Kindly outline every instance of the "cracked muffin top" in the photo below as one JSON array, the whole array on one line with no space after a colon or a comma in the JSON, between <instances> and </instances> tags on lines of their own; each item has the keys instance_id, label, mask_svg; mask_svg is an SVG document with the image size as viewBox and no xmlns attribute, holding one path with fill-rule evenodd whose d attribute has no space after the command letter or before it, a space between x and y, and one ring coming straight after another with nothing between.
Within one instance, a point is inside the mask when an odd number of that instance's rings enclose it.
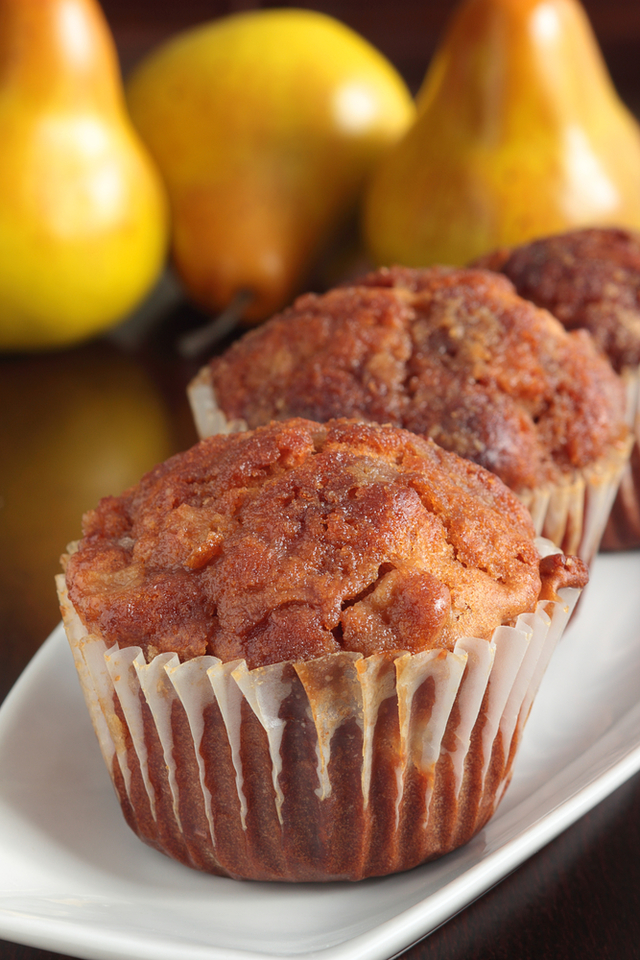
<instances>
[{"instance_id":1,"label":"cracked muffin top","mask_svg":"<svg viewBox=\"0 0 640 960\"><path fill-rule=\"evenodd\" d=\"M395 425L434 439L438 444L493 471L516 493L557 482L605 456L626 438L623 385L586 331L567 332L551 314L518 296L508 278L486 270L438 267L418 269L396 267L380 270L326 294L301 296L291 307L234 343L223 355L212 359L207 369L219 408L229 420L243 420L250 429L274 419L298 416L320 421L341 416Z\"/></svg>"},{"instance_id":2,"label":"cracked muffin top","mask_svg":"<svg viewBox=\"0 0 640 960\"><path fill-rule=\"evenodd\" d=\"M640 235L627 230L612 228L591 228L568 232L539 239L512 249L499 249L478 259L476 265L501 272L510 279L521 296L550 311L567 329L586 328L619 373L624 367L640 365Z\"/></svg>"},{"instance_id":3,"label":"cracked muffin top","mask_svg":"<svg viewBox=\"0 0 640 960\"><path fill-rule=\"evenodd\" d=\"M85 626L111 643L141 646L148 660L162 651L175 651L182 660L209 653L225 661L244 657L249 667L287 660L302 660L344 650L369 654L401 649L412 652L437 647L452 648L459 636L489 637L496 626L534 608L538 599L553 599L561 585L583 586L587 576L582 562L556 554L540 560L528 511L494 475L402 429L344 420L322 424L295 419L244 433L212 436L157 467L121 496L106 498L83 518L83 537L64 561L69 596Z\"/></svg>"}]
</instances>

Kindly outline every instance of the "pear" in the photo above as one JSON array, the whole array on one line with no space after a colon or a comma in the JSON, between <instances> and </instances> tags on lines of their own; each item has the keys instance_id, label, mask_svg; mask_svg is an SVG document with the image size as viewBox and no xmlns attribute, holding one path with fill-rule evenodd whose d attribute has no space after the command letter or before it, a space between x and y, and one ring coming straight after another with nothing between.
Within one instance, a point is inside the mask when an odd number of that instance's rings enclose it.
<instances>
[{"instance_id":1,"label":"pear","mask_svg":"<svg viewBox=\"0 0 640 960\"><path fill-rule=\"evenodd\" d=\"M98 4L92 0L0 0L0 289L0 349L39 349L67 344L87 338L121 319L149 290L165 263L168 232L168 206L162 182L127 115L120 72L111 34Z\"/></svg>"},{"instance_id":2,"label":"pear","mask_svg":"<svg viewBox=\"0 0 640 960\"><path fill-rule=\"evenodd\" d=\"M466 0L458 8L432 60L417 98L417 120L408 133L384 158L372 178L363 207L363 234L370 253L378 263L398 262L409 265L440 263L463 264L487 250L584 225L624 225L640 228L640 129L616 94L584 10L576 0Z\"/></svg>"},{"instance_id":3,"label":"pear","mask_svg":"<svg viewBox=\"0 0 640 960\"><path fill-rule=\"evenodd\" d=\"M185 440L155 383L135 360L108 342L94 340L69 349L27 356L5 356L0 359L0 485L3 500L0 515L0 617L7 637L38 639L39 644L61 617L52 585L65 545L81 536L81 514L95 506L101 497L115 494L140 480L142 474L180 449Z\"/></svg>"},{"instance_id":4,"label":"pear","mask_svg":"<svg viewBox=\"0 0 640 960\"><path fill-rule=\"evenodd\" d=\"M398 73L383 55L338 20L309 10L275 9L238 13L199 25L176 36L145 57L125 85L131 116L162 172L171 202L173 260L190 298L207 310L220 311L244 293L247 297L245 319L259 321L284 305L302 285L312 263L358 198L366 177L379 157L408 127L416 115L412 97Z\"/></svg>"}]
</instances>

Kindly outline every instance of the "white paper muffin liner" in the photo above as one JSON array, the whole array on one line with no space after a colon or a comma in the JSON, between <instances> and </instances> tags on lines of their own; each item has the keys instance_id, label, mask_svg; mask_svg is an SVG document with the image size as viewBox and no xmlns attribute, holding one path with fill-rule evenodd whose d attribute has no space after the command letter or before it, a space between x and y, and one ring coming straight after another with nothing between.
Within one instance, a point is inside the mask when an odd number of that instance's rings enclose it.
<instances>
[{"instance_id":1,"label":"white paper muffin liner","mask_svg":"<svg viewBox=\"0 0 640 960\"><path fill-rule=\"evenodd\" d=\"M550 540L567 555L577 556L590 565L600 546L613 504L626 471L630 471L629 458L634 438L629 436L628 442L611 451L610 455L559 484L550 484L535 490L520 491L517 495L530 511L537 536L542 536ZM199 439L218 433L226 434L248 430L246 421L240 418L229 420L218 405L208 366L204 366L188 385L187 392ZM640 415L638 409L640 394L640 373L631 381L627 378L629 403L633 405L636 434L640 440ZM638 531L640 543L640 503L636 501L638 512ZM639 453L638 476L640 482L640 457Z\"/></svg>"},{"instance_id":2,"label":"white paper muffin liner","mask_svg":"<svg viewBox=\"0 0 640 960\"><path fill-rule=\"evenodd\" d=\"M552 541L566 554L580 557L587 565L591 564L599 549L623 475L628 466L633 440L630 436L625 446L612 451L609 457L602 459L575 475L565 483L529 491L523 491L516 494L528 508L533 518L536 534Z\"/></svg>"},{"instance_id":3,"label":"white paper muffin liner","mask_svg":"<svg viewBox=\"0 0 640 960\"><path fill-rule=\"evenodd\" d=\"M627 422L633 434L633 446L629 460L623 471L620 484L607 522L602 540L602 549L613 550L627 549L640 546L640 367L626 367L621 374L626 386L626 410Z\"/></svg>"},{"instance_id":4,"label":"white paper muffin liner","mask_svg":"<svg viewBox=\"0 0 640 960\"><path fill-rule=\"evenodd\" d=\"M187 385L187 393L197 433L200 439L217 434L227 434L246 431L248 429L246 421L242 418L228 419L219 406L211 379L209 366L204 366Z\"/></svg>"},{"instance_id":5,"label":"white paper muffin liner","mask_svg":"<svg viewBox=\"0 0 640 960\"><path fill-rule=\"evenodd\" d=\"M249 670L242 659L226 664L208 655L181 664L176 654L160 654L147 664L139 647L107 647L101 638L86 631L70 602L63 574L57 582L64 623L87 705L105 762L129 825L144 841L189 866L235 878L296 881L353 880L405 870L450 851L470 839L490 818L507 787L522 731L547 663L577 601L578 589L561 590L561 602L539 602L535 612L521 615L513 626L500 626L489 641L469 637L458 640L454 649L366 657L347 652Z\"/></svg>"}]
</instances>

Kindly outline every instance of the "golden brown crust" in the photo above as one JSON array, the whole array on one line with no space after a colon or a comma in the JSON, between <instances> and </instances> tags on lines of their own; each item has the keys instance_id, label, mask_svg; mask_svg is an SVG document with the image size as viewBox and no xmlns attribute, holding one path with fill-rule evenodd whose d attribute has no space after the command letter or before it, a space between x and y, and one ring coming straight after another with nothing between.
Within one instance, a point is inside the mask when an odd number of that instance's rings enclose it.
<instances>
[{"instance_id":1,"label":"golden brown crust","mask_svg":"<svg viewBox=\"0 0 640 960\"><path fill-rule=\"evenodd\" d=\"M624 367L640 365L640 235L628 230L612 228L593 228L573 231L539 239L512 249L505 248L494 251L478 259L474 265L501 272L510 279L521 296L550 311L568 329L584 328L589 331L619 373Z\"/></svg>"},{"instance_id":2,"label":"golden brown crust","mask_svg":"<svg viewBox=\"0 0 640 960\"><path fill-rule=\"evenodd\" d=\"M211 437L155 469L123 496L107 498L84 518L84 537L65 564L69 596L85 625L112 643L142 646L148 659L169 649L185 660L208 652L226 661L244 657L250 667L288 660L304 660L345 649L363 653L452 647L460 636L490 637L495 627L534 607L541 589L538 557L529 512L493 474L405 431L344 420L321 424L295 419L238 435Z\"/></svg>"},{"instance_id":3,"label":"golden brown crust","mask_svg":"<svg viewBox=\"0 0 640 960\"><path fill-rule=\"evenodd\" d=\"M442 446L487 467L517 492L558 481L602 457L625 436L623 386L583 330L568 334L551 315L517 296L510 281L489 271L436 267L422 270L396 267L372 273L350 286L298 299L294 306L236 342L223 356L212 359L209 370L218 403L228 419L243 419L251 428L274 419L301 416L320 421L341 416L393 424L434 439Z\"/></svg>"},{"instance_id":4,"label":"golden brown crust","mask_svg":"<svg viewBox=\"0 0 640 960\"><path fill-rule=\"evenodd\" d=\"M540 560L540 572L542 584L540 599L545 600L559 601L558 591L568 587L582 589L587 583L589 578L588 569L585 563L577 557L568 557L563 554L552 554Z\"/></svg>"}]
</instances>

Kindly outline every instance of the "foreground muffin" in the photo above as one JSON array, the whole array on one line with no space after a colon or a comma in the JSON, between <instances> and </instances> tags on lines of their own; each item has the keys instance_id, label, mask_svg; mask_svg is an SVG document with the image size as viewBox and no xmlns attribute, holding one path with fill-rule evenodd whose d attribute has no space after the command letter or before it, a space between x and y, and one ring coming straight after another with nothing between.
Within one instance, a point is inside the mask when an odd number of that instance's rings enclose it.
<instances>
[{"instance_id":1,"label":"foreground muffin","mask_svg":"<svg viewBox=\"0 0 640 960\"><path fill-rule=\"evenodd\" d=\"M509 781L522 730L546 664L587 577L585 565L536 540L528 511L493 474L403 430L343 420L322 425L299 418L241 434L212 437L155 469L122 496L106 498L84 518L84 536L64 558L65 574L57 578L62 614L89 710L126 819L141 839L186 864L221 875L264 880L352 880L408 869L465 843L491 816Z\"/></svg>"},{"instance_id":2,"label":"foreground muffin","mask_svg":"<svg viewBox=\"0 0 640 960\"><path fill-rule=\"evenodd\" d=\"M545 237L512 249L496 250L479 259L477 265L502 272L512 281L520 295L553 313L567 329L586 328L627 384L627 420L634 433L635 441L629 464L625 470L603 539L603 546L614 549L640 545L640 235L627 230L611 228L591 228Z\"/></svg>"},{"instance_id":3,"label":"foreground muffin","mask_svg":"<svg viewBox=\"0 0 640 960\"><path fill-rule=\"evenodd\" d=\"M392 424L435 439L438 444L491 470L516 492L532 512L537 531L552 540L566 553L578 554L589 563L597 549L629 451L630 435L624 420L624 386L585 331L567 333L554 317L518 296L509 280L490 271L437 267L419 270L398 267L370 274L353 285L299 298L294 306L238 340L222 356L214 357L189 386L190 398L201 437L222 430L237 430L296 415L322 421L339 415Z\"/></svg>"}]
</instances>

